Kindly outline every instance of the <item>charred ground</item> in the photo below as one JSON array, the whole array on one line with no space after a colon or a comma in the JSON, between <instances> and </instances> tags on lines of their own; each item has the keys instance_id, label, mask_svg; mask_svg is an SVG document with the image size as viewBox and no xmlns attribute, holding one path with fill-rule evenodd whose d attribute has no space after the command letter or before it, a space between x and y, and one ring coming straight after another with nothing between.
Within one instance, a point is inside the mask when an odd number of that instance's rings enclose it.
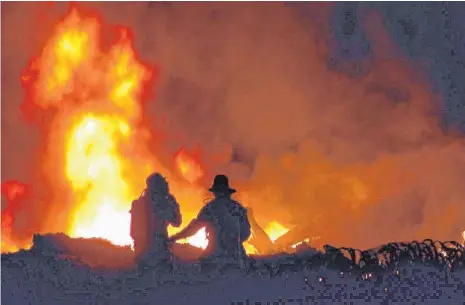
<instances>
[{"instance_id":1,"label":"charred ground","mask_svg":"<svg viewBox=\"0 0 465 305\"><path fill-rule=\"evenodd\" d=\"M202 294L206 305L218 298L214 288L220 286L224 289L234 283L247 281L255 284L243 291L232 294L230 302L246 297L256 284L263 297L274 295L263 292L271 290L278 280L284 297L287 288L308 290L306 299L318 303L326 300L313 289L325 288L327 296L338 297L340 302L358 299L353 296L333 294L331 288L353 284L379 287L369 297L381 300L394 296L388 293L410 285L420 287L415 281L428 278L427 285L433 285L431 277L443 280L454 287L455 293L465 301L465 286L462 278L465 262L463 246L453 241L445 242L426 240L422 242L392 243L364 251L351 248L338 248L326 245L323 252L303 246L292 254L283 253L271 256L251 257L251 265L244 270L234 269L204 272L193 258L198 254L198 249L189 245L180 245L173 251L178 254L173 272L165 273L154 270L141 276L131 264L132 252L129 247L120 247L99 239L72 239L63 234L50 235L36 235L32 249L2 255L2 295L7 304L22 304L21 300L28 300L34 304L48 300L73 302L77 300L81 301L126 304L134 297L138 299L163 300L167 304L185 304L179 298L180 292L189 289L192 299ZM421 297L427 300L434 299L430 291ZM173 297L177 290L178 298Z\"/></svg>"}]
</instances>

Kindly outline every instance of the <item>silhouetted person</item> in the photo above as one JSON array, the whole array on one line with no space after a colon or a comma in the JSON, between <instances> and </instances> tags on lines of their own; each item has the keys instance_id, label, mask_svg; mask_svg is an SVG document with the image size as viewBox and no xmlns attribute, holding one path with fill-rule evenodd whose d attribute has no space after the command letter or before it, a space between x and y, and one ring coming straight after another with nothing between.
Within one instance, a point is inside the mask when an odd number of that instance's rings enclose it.
<instances>
[{"instance_id":1,"label":"silhouetted person","mask_svg":"<svg viewBox=\"0 0 465 305\"><path fill-rule=\"evenodd\" d=\"M179 227L181 223L182 219L180 212L179 205L173 195L170 194L168 184L164 177L158 173L154 173L146 179L146 188L143 193L137 200L133 201L131 211L131 236L134 242L135 261L139 263L148 259L153 259L157 262L165 262L169 260L171 256L171 251L169 245L167 228L169 224L175 227Z\"/></svg>"},{"instance_id":2,"label":"silhouetted person","mask_svg":"<svg viewBox=\"0 0 465 305\"><path fill-rule=\"evenodd\" d=\"M215 198L203 207L196 218L191 221L182 231L172 236L171 241L186 238L194 234L204 226L207 233L208 245L202 257L202 262L226 262L230 261L237 262L247 258L243 244L249 237L251 233L250 226L247 215L247 210L238 202L232 199L231 195L237 191L229 187L229 183L228 178L224 175L217 175L214 179L213 186L208 190L215 195Z\"/></svg>"}]
</instances>

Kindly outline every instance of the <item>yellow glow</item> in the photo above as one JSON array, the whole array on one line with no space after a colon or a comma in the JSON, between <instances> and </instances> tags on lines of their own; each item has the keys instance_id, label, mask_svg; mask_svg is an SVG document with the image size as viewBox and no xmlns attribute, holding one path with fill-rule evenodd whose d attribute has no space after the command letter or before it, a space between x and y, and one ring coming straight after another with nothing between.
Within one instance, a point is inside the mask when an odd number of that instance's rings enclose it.
<instances>
[{"instance_id":1,"label":"yellow glow","mask_svg":"<svg viewBox=\"0 0 465 305\"><path fill-rule=\"evenodd\" d=\"M264 231L265 231L270 238L272 242L273 242L285 234L289 231L289 229L285 227L278 222L274 221L271 221L266 227Z\"/></svg>"}]
</instances>

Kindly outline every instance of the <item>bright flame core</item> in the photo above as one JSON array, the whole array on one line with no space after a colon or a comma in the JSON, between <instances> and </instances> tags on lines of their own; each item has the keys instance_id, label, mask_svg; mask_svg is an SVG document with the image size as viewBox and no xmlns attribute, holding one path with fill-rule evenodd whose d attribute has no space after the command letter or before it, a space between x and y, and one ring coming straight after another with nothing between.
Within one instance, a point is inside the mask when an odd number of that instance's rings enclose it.
<instances>
[{"instance_id":1,"label":"bright flame core","mask_svg":"<svg viewBox=\"0 0 465 305\"><path fill-rule=\"evenodd\" d=\"M74 190L86 192L84 201L81 206L76 212L70 234L83 237L99 237L107 239L118 245L126 245L131 243L129 233L130 216L127 212L127 204L130 200L130 192L122 174L122 164L117 152L116 141L119 137L128 136L126 123L112 119L99 118L88 115L82 119L81 123L71 132L67 150L67 161L66 174Z\"/></svg>"},{"instance_id":2,"label":"bright flame core","mask_svg":"<svg viewBox=\"0 0 465 305\"><path fill-rule=\"evenodd\" d=\"M201 228L197 233L190 237L185 239L180 240L176 241L183 244L188 243L194 246L205 250L208 245L208 242L205 228Z\"/></svg>"}]
</instances>

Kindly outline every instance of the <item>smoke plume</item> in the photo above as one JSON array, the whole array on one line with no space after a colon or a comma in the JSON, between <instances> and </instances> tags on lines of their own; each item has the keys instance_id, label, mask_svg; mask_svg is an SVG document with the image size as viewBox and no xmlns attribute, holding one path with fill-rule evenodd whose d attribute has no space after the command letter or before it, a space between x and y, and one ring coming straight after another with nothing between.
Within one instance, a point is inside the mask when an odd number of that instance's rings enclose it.
<instances>
[{"instance_id":1,"label":"smoke plume","mask_svg":"<svg viewBox=\"0 0 465 305\"><path fill-rule=\"evenodd\" d=\"M352 63L332 60L334 44L330 19L333 7L326 4L313 4L301 7L280 3L152 3L85 3L100 13L107 24L120 24L133 28L135 48L143 59L158 66L160 75L154 98L145 114L154 138L153 153L160 158L170 156L183 147L192 150L200 148L207 175L202 182L206 188L216 173L228 174L244 205L253 207L260 223L276 220L289 227L305 224L310 225L306 234L320 236L323 242L358 247L371 247L385 242L426 238L458 239L465 226L465 187L465 142L461 136L440 129L441 99L430 91L428 81L396 47L376 12L366 10L359 18L370 46L370 53ZM31 184L40 183L41 176L34 171L40 140L35 129L22 118L20 105L24 95L19 80L21 72L31 57L37 54L52 29L53 23L65 10L65 3L45 8L43 4L6 3L2 5L2 180L15 179ZM61 203L44 200L25 208L34 213L37 231L51 229L44 222L52 207Z\"/></svg>"}]
</instances>

